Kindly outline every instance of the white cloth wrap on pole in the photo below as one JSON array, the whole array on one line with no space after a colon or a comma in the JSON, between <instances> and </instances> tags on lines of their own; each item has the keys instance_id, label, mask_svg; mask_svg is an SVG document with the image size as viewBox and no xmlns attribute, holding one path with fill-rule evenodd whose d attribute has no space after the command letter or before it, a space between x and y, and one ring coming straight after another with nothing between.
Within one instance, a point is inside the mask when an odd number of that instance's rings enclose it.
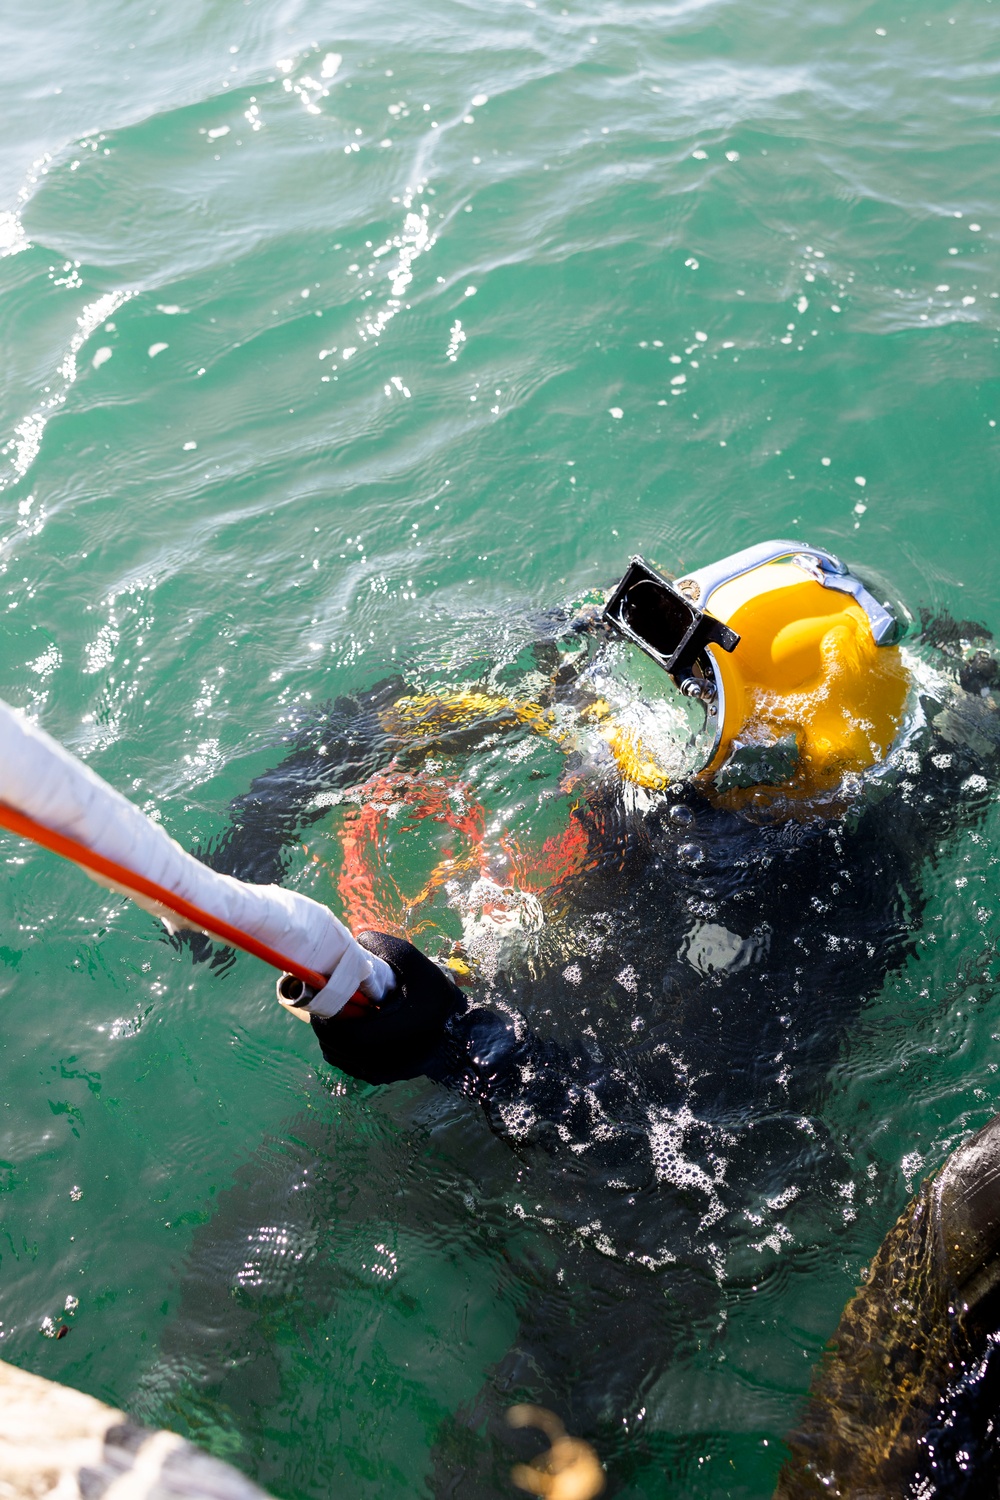
<instances>
[{"instance_id":1,"label":"white cloth wrap on pole","mask_svg":"<svg viewBox=\"0 0 1000 1500\"><path fill-rule=\"evenodd\" d=\"M378 1000L396 984L393 971L383 960L361 948L343 923L326 907L303 894L272 885L256 885L213 871L184 850L158 825L49 736L0 699L0 799L50 829L79 842L92 851L156 883L214 917L236 927L302 965L329 976L328 983L307 1006L311 1014L333 1017L358 989ZM91 875L101 885L120 890L162 920L171 933L190 924L169 909L111 881Z\"/></svg>"}]
</instances>

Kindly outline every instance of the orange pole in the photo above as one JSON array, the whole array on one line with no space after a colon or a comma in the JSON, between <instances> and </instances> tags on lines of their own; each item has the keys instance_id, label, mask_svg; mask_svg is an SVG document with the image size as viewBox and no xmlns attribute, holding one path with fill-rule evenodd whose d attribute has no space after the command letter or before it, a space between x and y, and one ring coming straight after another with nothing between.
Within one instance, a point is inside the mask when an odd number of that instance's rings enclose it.
<instances>
[{"instance_id":1,"label":"orange pole","mask_svg":"<svg viewBox=\"0 0 1000 1500\"><path fill-rule=\"evenodd\" d=\"M226 943L249 953L281 971L290 973L317 992L327 985L326 976L299 963L256 939L251 935L219 919L155 882L97 853L75 839L52 830L7 804L0 801L0 826L49 850L131 891L153 900L184 919L186 925L193 925ZM349 1014L356 1014L369 1005L366 997L358 990L343 1009Z\"/></svg>"}]
</instances>

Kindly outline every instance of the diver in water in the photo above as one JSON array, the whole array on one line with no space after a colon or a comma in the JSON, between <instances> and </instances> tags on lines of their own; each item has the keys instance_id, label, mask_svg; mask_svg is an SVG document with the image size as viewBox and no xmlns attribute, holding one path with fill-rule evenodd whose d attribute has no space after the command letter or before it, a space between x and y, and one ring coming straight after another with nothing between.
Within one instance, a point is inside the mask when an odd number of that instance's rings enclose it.
<instances>
[{"instance_id":1,"label":"diver in water","mask_svg":"<svg viewBox=\"0 0 1000 1500\"><path fill-rule=\"evenodd\" d=\"M234 805L234 824L207 857L212 866L250 880L280 879L283 849L329 800L322 793L360 781L388 760L414 768L435 752L469 748L489 734L544 713L613 718L599 694L601 657L615 636L638 645L704 713L712 742L703 768L671 784L634 732L613 722L602 731L613 756L589 787L578 764L568 770L582 792L572 815L587 853L561 883L560 899L576 913L575 935L561 944L563 1016L576 1014L581 991L592 1001L625 970L634 1013L623 1037L620 1015L593 1048L542 1038L518 1011L533 1010L520 984L499 1010L464 998L447 974L394 934L362 932L360 941L394 966L400 983L386 1001L351 1019L310 1015L308 999L295 986L278 991L289 1007L310 1018L327 1061L366 1081L384 1083L425 1073L480 1097L489 1108L512 1096L525 1069L558 1061L567 1078L608 1088L607 1054L661 1060L675 1044L674 1066L652 1062L673 1103L677 1080L690 1101L693 1073L723 1063L727 1077L720 1100L717 1076L708 1090L716 1108L745 1094L733 1025L744 1005L752 1022L752 1093L762 1090L761 1056L773 1048L776 1087L787 1090L814 1046L825 1064L831 1049L816 1024L826 972L843 1001L845 972L858 979L850 1010L901 957L911 927L921 862L946 829L981 806L1000 737L1000 715L990 694L999 677L980 626L926 621L922 638L939 649L936 674L906 663L893 617L830 553L766 542L670 584L637 558L603 610L556 622L564 632L535 648L550 677L546 698L527 707L478 695L479 723L469 723L463 697L451 716L447 697L426 696L418 711L398 678L354 702L344 700L300 738L294 753ZM610 915L615 941L601 938ZM840 1003L836 1031L850 1018ZM597 648L579 650L581 634Z\"/></svg>"},{"instance_id":2,"label":"diver in water","mask_svg":"<svg viewBox=\"0 0 1000 1500\"><path fill-rule=\"evenodd\" d=\"M514 1146L542 1224L558 1223L564 1270L589 1288L591 1306L585 1331L544 1302L524 1309L519 1336L467 1426L480 1425L514 1388L558 1410L581 1436L638 1421L681 1342L680 1327L709 1326L718 1311L718 1283L739 1264L748 1215L793 1217L839 1157L816 1112L816 1100L850 1022L908 953L925 907L920 874L945 835L983 814L1000 743L996 666L985 630L968 622L930 621L900 644L891 614L831 554L785 542L755 547L671 583L637 559L600 613L550 619L534 646L529 694L414 695L397 679L334 707L297 733L291 755L253 783L207 861L246 880L280 880L286 847L348 789L372 784L388 767L412 773L510 734L545 733L568 745L575 857L547 895L540 935L482 969L472 999L399 933L361 932L358 940L394 968L396 989L361 1015L310 1016L310 994L284 986L281 998L311 1023L326 1060L372 1084L424 1075L481 1103L492 1130ZM657 757L655 704L633 719L612 700L622 661L637 645L679 689L672 706L702 714L709 741L701 768L681 776ZM659 1280L656 1300L645 1290L650 1272Z\"/></svg>"}]
</instances>

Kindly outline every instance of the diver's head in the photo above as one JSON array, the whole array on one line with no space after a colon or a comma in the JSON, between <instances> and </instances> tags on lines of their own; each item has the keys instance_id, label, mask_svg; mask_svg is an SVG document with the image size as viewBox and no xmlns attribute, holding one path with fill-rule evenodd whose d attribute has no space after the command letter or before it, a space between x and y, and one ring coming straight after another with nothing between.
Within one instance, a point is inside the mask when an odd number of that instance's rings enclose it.
<instances>
[{"instance_id":1,"label":"diver's head","mask_svg":"<svg viewBox=\"0 0 1000 1500\"><path fill-rule=\"evenodd\" d=\"M604 618L668 672L683 695L701 699L715 731L713 745L698 776L718 794L739 803L763 786L806 797L831 791L850 773L862 773L884 759L900 729L908 685L891 615L831 553L792 542L763 542L669 582L637 556L605 607Z\"/></svg>"}]
</instances>

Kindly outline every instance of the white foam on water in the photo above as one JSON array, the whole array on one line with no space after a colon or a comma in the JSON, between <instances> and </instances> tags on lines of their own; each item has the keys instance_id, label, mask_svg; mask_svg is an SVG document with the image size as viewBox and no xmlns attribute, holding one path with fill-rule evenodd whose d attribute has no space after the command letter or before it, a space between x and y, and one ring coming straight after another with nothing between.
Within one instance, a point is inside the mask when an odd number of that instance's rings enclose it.
<instances>
[{"instance_id":1,"label":"white foam on water","mask_svg":"<svg viewBox=\"0 0 1000 1500\"><path fill-rule=\"evenodd\" d=\"M713 1176L684 1153L684 1138L691 1127L700 1123L686 1104L678 1110L656 1107L648 1111L649 1130L648 1135L657 1181L684 1190L694 1190L706 1196L707 1207L698 1227L705 1228L722 1218L725 1210L718 1190L724 1181L726 1161L721 1158L715 1163Z\"/></svg>"}]
</instances>

